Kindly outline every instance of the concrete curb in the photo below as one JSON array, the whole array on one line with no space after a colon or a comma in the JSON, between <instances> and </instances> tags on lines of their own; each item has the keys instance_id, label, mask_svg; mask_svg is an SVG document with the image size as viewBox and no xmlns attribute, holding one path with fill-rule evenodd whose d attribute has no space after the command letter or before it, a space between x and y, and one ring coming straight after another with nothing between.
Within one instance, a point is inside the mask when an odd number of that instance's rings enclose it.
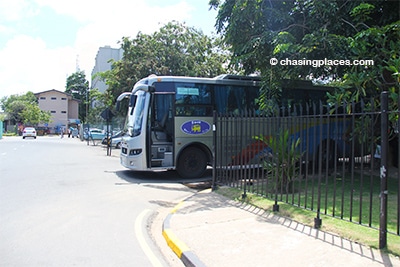
<instances>
[{"instance_id":1,"label":"concrete curb","mask_svg":"<svg viewBox=\"0 0 400 267\"><path fill-rule=\"evenodd\" d=\"M188 246L175 235L172 231L170 226L170 222L172 215L178 211L180 207L184 204L184 201L191 197L188 197L175 206L167 216L163 223L162 230L162 234L166 241L168 245L178 257L183 262L185 266L196 267L205 267L206 265L190 250Z\"/></svg>"}]
</instances>

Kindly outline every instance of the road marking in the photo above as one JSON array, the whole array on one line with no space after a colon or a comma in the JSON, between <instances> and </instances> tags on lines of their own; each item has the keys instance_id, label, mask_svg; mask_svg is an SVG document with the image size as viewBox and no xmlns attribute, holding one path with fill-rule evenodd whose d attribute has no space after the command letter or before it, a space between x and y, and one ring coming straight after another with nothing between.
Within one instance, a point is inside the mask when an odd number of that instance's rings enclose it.
<instances>
[{"instance_id":1,"label":"road marking","mask_svg":"<svg viewBox=\"0 0 400 267\"><path fill-rule=\"evenodd\" d=\"M154 267L162 267L162 265L147 243L144 237L143 232L141 227L142 223L143 220L146 214L150 212L150 210L146 209L139 214L140 215L136 218L135 225L135 231L139 244L146 255Z\"/></svg>"}]
</instances>

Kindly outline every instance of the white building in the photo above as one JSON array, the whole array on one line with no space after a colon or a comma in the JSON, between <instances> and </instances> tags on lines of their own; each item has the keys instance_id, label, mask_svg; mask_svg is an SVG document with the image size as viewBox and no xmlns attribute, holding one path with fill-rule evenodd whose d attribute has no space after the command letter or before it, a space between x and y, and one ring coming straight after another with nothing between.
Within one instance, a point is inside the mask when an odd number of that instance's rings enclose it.
<instances>
[{"instance_id":1,"label":"white building","mask_svg":"<svg viewBox=\"0 0 400 267\"><path fill-rule=\"evenodd\" d=\"M95 60L95 65L92 71L91 75L92 79L91 84L91 88L96 88L100 91L98 92L104 93L108 87L105 83L105 82L99 79L99 77L95 77L96 72L97 73L106 71L111 70L112 64L110 61L111 59L115 61L119 61L122 57L123 53L123 50L119 48L112 48L109 46L103 46L105 47L100 47L97 53Z\"/></svg>"}]
</instances>

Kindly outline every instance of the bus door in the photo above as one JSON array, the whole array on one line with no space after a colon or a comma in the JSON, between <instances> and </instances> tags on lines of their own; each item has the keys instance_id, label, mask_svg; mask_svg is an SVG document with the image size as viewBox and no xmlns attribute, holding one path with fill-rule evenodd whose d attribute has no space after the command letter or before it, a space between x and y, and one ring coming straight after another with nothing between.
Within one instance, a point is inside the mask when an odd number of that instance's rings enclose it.
<instances>
[{"instance_id":1,"label":"bus door","mask_svg":"<svg viewBox=\"0 0 400 267\"><path fill-rule=\"evenodd\" d=\"M147 138L148 138L148 147L147 151L149 151L147 160L149 168L160 167L174 167L173 157L174 123L174 118L173 105L175 97L175 93L171 92L156 92L152 94L149 121L149 126Z\"/></svg>"}]
</instances>

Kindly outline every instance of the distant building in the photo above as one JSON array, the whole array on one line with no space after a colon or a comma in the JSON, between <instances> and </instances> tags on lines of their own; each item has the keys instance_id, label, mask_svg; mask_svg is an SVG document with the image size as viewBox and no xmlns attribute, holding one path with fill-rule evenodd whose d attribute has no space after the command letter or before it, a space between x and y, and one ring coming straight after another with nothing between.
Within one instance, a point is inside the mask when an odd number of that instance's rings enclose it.
<instances>
[{"instance_id":1,"label":"distant building","mask_svg":"<svg viewBox=\"0 0 400 267\"><path fill-rule=\"evenodd\" d=\"M61 129L67 130L71 126L77 126L80 124L79 115L79 101L73 98L70 94L53 89L46 91L40 92L35 94L38 100L38 104L40 109L44 111L49 111L52 117L51 122L47 124L38 125L44 127L49 127L51 133L59 133Z\"/></svg>"},{"instance_id":2,"label":"distant building","mask_svg":"<svg viewBox=\"0 0 400 267\"><path fill-rule=\"evenodd\" d=\"M104 93L108 87L105 83L105 82L101 80L97 77L95 77L96 72L97 73L106 71L111 70L112 64L110 60L118 61L122 59L123 51L122 49L112 48L109 46L103 46L105 47L100 47L97 53L95 60L95 65L92 71L91 76L92 74L91 88L96 88L100 91L98 92Z\"/></svg>"}]
</instances>

